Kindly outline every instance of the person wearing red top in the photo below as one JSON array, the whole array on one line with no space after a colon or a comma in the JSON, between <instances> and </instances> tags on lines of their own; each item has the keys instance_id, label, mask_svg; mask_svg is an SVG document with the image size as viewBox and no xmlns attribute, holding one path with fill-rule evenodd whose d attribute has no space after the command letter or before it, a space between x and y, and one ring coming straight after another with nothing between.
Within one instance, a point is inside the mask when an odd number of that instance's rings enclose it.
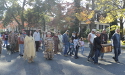
<instances>
[{"instance_id":1,"label":"person wearing red top","mask_svg":"<svg viewBox=\"0 0 125 75\"><path fill-rule=\"evenodd\" d=\"M20 33L20 36L18 38L19 50L19 55L22 56L23 56L24 48L24 37L22 33Z\"/></svg>"}]
</instances>

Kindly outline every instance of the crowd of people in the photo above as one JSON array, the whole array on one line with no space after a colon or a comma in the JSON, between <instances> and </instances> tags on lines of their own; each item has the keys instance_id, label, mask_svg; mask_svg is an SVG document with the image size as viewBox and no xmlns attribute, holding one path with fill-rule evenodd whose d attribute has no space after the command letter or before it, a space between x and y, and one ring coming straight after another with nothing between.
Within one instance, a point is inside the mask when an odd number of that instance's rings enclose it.
<instances>
[{"instance_id":1,"label":"crowd of people","mask_svg":"<svg viewBox=\"0 0 125 75\"><path fill-rule=\"evenodd\" d=\"M65 57L69 55L75 57L73 58L78 59L79 57L78 53L79 49L81 49L81 53L83 56L84 52L84 45L85 45L83 37L80 37L80 36L79 32L77 32L73 31L71 37L69 37L69 30L66 31L63 35L59 32L55 32L52 36L52 32L49 31L44 34L44 37L41 37L41 35L38 29L34 32L30 31L30 30L26 32L23 29L21 33L16 33L13 31L9 32L11 33L6 32L2 34L2 39L0 41L0 53L1 55L2 47L2 43L4 48L5 47L9 46L11 49L11 51L12 53L19 52L20 57L21 56L23 56L24 59L28 60L29 63L34 62L34 59L36 55L36 52L39 52L39 48L41 43L41 38L42 40L42 46L44 57L49 60L52 60L54 56L54 54L59 54L57 53L62 52ZM98 62L98 57L101 57L101 60L104 60L104 54L105 53L101 52L102 44L107 44L108 37L104 28L102 32L96 31L96 29L92 29L91 33L89 33L87 38L89 43L90 51L90 52L88 56L88 61L93 61L95 65L96 64L100 64ZM114 50L115 56L112 58L118 63L119 63L118 56L119 56L121 52L120 45L120 40L119 29L116 29L116 34L115 32L112 36L112 45L114 45Z\"/></svg>"}]
</instances>

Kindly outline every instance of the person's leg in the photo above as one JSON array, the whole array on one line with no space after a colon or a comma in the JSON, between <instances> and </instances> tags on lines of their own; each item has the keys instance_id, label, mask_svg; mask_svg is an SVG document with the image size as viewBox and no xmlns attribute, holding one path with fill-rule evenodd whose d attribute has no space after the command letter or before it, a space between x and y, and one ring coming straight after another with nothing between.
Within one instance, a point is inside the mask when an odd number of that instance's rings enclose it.
<instances>
[{"instance_id":1,"label":"person's leg","mask_svg":"<svg viewBox=\"0 0 125 75\"><path fill-rule=\"evenodd\" d=\"M69 47L68 48L68 44L63 45L65 46L64 53L64 55L67 55L67 51Z\"/></svg>"},{"instance_id":2,"label":"person's leg","mask_svg":"<svg viewBox=\"0 0 125 75\"><path fill-rule=\"evenodd\" d=\"M115 58L116 63L118 60L118 48L114 48Z\"/></svg>"},{"instance_id":3,"label":"person's leg","mask_svg":"<svg viewBox=\"0 0 125 75\"><path fill-rule=\"evenodd\" d=\"M76 49L75 53L74 58L78 58L78 53L79 47L76 47Z\"/></svg>"},{"instance_id":4,"label":"person's leg","mask_svg":"<svg viewBox=\"0 0 125 75\"><path fill-rule=\"evenodd\" d=\"M71 48L70 47L68 51L67 52L67 56L70 52L71 54Z\"/></svg>"},{"instance_id":5,"label":"person's leg","mask_svg":"<svg viewBox=\"0 0 125 75\"><path fill-rule=\"evenodd\" d=\"M98 48L95 52L94 63L98 63L98 60L99 52Z\"/></svg>"},{"instance_id":6,"label":"person's leg","mask_svg":"<svg viewBox=\"0 0 125 75\"><path fill-rule=\"evenodd\" d=\"M7 45L7 40L5 40L5 48Z\"/></svg>"},{"instance_id":7,"label":"person's leg","mask_svg":"<svg viewBox=\"0 0 125 75\"><path fill-rule=\"evenodd\" d=\"M11 49L11 52L14 53L14 44L11 43L10 45Z\"/></svg>"},{"instance_id":8,"label":"person's leg","mask_svg":"<svg viewBox=\"0 0 125 75\"><path fill-rule=\"evenodd\" d=\"M0 55L2 51L2 45L0 45Z\"/></svg>"},{"instance_id":9,"label":"person's leg","mask_svg":"<svg viewBox=\"0 0 125 75\"><path fill-rule=\"evenodd\" d=\"M101 52L100 54L101 58L102 60L104 56L104 55L105 54Z\"/></svg>"},{"instance_id":10,"label":"person's leg","mask_svg":"<svg viewBox=\"0 0 125 75\"><path fill-rule=\"evenodd\" d=\"M39 41L35 41L36 47L36 51L38 51L39 47Z\"/></svg>"},{"instance_id":11,"label":"person's leg","mask_svg":"<svg viewBox=\"0 0 125 75\"><path fill-rule=\"evenodd\" d=\"M4 39L3 43L4 41L3 45L4 47L6 42Z\"/></svg>"},{"instance_id":12,"label":"person's leg","mask_svg":"<svg viewBox=\"0 0 125 75\"><path fill-rule=\"evenodd\" d=\"M20 44L20 54L23 55L24 44Z\"/></svg>"},{"instance_id":13,"label":"person's leg","mask_svg":"<svg viewBox=\"0 0 125 75\"><path fill-rule=\"evenodd\" d=\"M21 44L19 44L19 55L21 55Z\"/></svg>"},{"instance_id":14,"label":"person's leg","mask_svg":"<svg viewBox=\"0 0 125 75\"><path fill-rule=\"evenodd\" d=\"M118 48L118 57L121 53L121 48Z\"/></svg>"},{"instance_id":15,"label":"person's leg","mask_svg":"<svg viewBox=\"0 0 125 75\"><path fill-rule=\"evenodd\" d=\"M84 49L83 45L81 48L81 53L83 56Z\"/></svg>"},{"instance_id":16,"label":"person's leg","mask_svg":"<svg viewBox=\"0 0 125 75\"><path fill-rule=\"evenodd\" d=\"M89 44L90 50L90 52L88 58L92 58L94 55L95 54L93 49L93 45L91 44Z\"/></svg>"}]
</instances>

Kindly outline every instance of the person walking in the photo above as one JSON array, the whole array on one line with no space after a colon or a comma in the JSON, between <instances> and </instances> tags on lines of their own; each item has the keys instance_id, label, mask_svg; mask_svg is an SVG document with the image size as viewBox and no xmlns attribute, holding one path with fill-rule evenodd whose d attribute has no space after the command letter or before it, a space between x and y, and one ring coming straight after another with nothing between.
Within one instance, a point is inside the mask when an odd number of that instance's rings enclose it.
<instances>
[{"instance_id":1,"label":"person walking","mask_svg":"<svg viewBox=\"0 0 125 75\"><path fill-rule=\"evenodd\" d=\"M8 44L8 33L6 31L4 36L5 38L4 42L5 48Z\"/></svg>"},{"instance_id":2,"label":"person walking","mask_svg":"<svg viewBox=\"0 0 125 75\"><path fill-rule=\"evenodd\" d=\"M54 56L54 50L53 52L54 46L54 41L52 37L51 36L51 32L47 32L47 37L46 37L44 42L45 46L44 57L47 59L52 60Z\"/></svg>"},{"instance_id":3,"label":"person walking","mask_svg":"<svg viewBox=\"0 0 125 75\"><path fill-rule=\"evenodd\" d=\"M100 32L97 31L96 33L96 37L94 38L93 45L93 49L95 52L93 53L95 53L93 58L94 62L94 64L99 64L98 61L98 57L100 56L100 52L102 47L101 45Z\"/></svg>"},{"instance_id":4,"label":"person walking","mask_svg":"<svg viewBox=\"0 0 125 75\"><path fill-rule=\"evenodd\" d=\"M104 28L100 36L101 40L101 44L107 44L108 37L106 33L106 30ZM100 56L102 61L103 59L104 61L103 56L104 58L104 53L101 52Z\"/></svg>"},{"instance_id":5,"label":"person walking","mask_svg":"<svg viewBox=\"0 0 125 75\"><path fill-rule=\"evenodd\" d=\"M84 42L82 36L79 41L81 52L82 56L83 55L84 49Z\"/></svg>"},{"instance_id":6,"label":"person walking","mask_svg":"<svg viewBox=\"0 0 125 75\"><path fill-rule=\"evenodd\" d=\"M112 39L111 37L113 43L112 44L114 47L114 52L115 56L112 58L114 59L116 63L120 63L118 57L121 53L121 47L120 40L120 36L119 32L120 34L120 29L116 29L116 32L112 35Z\"/></svg>"},{"instance_id":7,"label":"person walking","mask_svg":"<svg viewBox=\"0 0 125 75\"><path fill-rule=\"evenodd\" d=\"M92 29L91 33L88 34L88 39L90 50L88 57L88 61L92 60L92 58L94 55L93 45L93 41L96 36L95 34L96 30L97 29Z\"/></svg>"},{"instance_id":8,"label":"person walking","mask_svg":"<svg viewBox=\"0 0 125 75\"><path fill-rule=\"evenodd\" d=\"M75 38L76 34L76 33L74 30L71 37L72 42Z\"/></svg>"},{"instance_id":9,"label":"person walking","mask_svg":"<svg viewBox=\"0 0 125 75\"><path fill-rule=\"evenodd\" d=\"M53 39L54 41L54 52L56 55L59 51L58 44L59 46L59 39L57 33L54 33Z\"/></svg>"},{"instance_id":10,"label":"person walking","mask_svg":"<svg viewBox=\"0 0 125 75\"><path fill-rule=\"evenodd\" d=\"M62 43L63 38L62 34L59 32L58 32L59 44L59 51L62 52L63 46L63 41Z\"/></svg>"},{"instance_id":11,"label":"person walking","mask_svg":"<svg viewBox=\"0 0 125 75\"><path fill-rule=\"evenodd\" d=\"M79 33L76 33L75 39L73 40L75 51L74 59L75 57L75 59L79 58L78 55L78 51L80 46L79 37Z\"/></svg>"},{"instance_id":12,"label":"person walking","mask_svg":"<svg viewBox=\"0 0 125 75\"><path fill-rule=\"evenodd\" d=\"M11 49L11 52L14 53L15 52L16 40L17 39L15 35L14 31L13 31L9 34L8 39Z\"/></svg>"},{"instance_id":13,"label":"person walking","mask_svg":"<svg viewBox=\"0 0 125 75\"><path fill-rule=\"evenodd\" d=\"M15 42L16 40L15 49L14 48L15 52L19 52L19 46L18 41L19 33L15 32L15 38L16 36Z\"/></svg>"},{"instance_id":14,"label":"person walking","mask_svg":"<svg viewBox=\"0 0 125 75\"><path fill-rule=\"evenodd\" d=\"M18 38L19 50L19 55L22 56L23 56L24 50L24 37L23 33L20 33L20 36Z\"/></svg>"},{"instance_id":15,"label":"person walking","mask_svg":"<svg viewBox=\"0 0 125 75\"><path fill-rule=\"evenodd\" d=\"M2 38L0 36L0 56L2 52Z\"/></svg>"},{"instance_id":16,"label":"person walking","mask_svg":"<svg viewBox=\"0 0 125 75\"><path fill-rule=\"evenodd\" d=\"M70 56L74 55L75 51L74 47L74 43L73 43L72 39L70 39L70 43L68 52L67 53L68 56L70 53Z\"/></svg>"},{"instance_id":17,"label":"person walking","mask_svg":"<svg viewBox=\"0 0 125 75\"><path fill-rule=\"evenodd\" d=\"M23 57L26 61L27 59L29 63L34 62L34 60L32 59L34 59L36 54L35 45L35 41L33 37L32 36L31 37L32 33L31 31L28 31L26 37L25 35L24 44L24 53Z\"/></svg>"},{"instance_id":18,"label":"person walking","mask_svg":"<svg viewBox=\"0 0 125 75\"><path fill-rule=\"evenodd\" d=\"M37 53L39 48L40 42L40 34L38 29L34 32L33 36L35 41L36 47L36 48Z\"/></svg>"},{"instance_id":19,"label":"person walking","mask_svg":"<svg viewBox=\"0 0 125 75\"><path fill-rule=\"evenodd\" d=\"M63 44L65 48L64 51L64 56L67 56L67 52L69 48L69 35L68 37L69 31L67 30L63 35Z\"/></svg>"},{"instance_id":20,"label":"person walking","mask_svg":"<svg viewBox=\"0 0 125 75\"><path fill-rule=\"evenodd\" d=\"M3 33L2 36L3 43L3 47L5 47L5 33Z\"/></svg>"}]
</instances>

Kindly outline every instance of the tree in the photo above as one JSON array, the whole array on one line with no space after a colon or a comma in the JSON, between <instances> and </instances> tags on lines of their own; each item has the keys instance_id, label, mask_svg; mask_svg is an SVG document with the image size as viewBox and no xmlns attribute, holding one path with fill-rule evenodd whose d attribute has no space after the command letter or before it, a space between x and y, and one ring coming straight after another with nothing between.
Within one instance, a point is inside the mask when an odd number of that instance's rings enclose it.
<instances>
[{"instance_id":1,"label":"tree","mask_svg":"<svg viewBox=\"0 0 125 75\"><path fill-rule=\"evenodd\" d=\"M96 0L97 10L101 10L99 11L103 14L105 14L105 16L101 15L100 18L100 22L105 23L110 23L116 20L119 20L120 24L120 32L121 30L120 34L122 38L123 34L123 19L125 16L124 17L125 8L124 10L125 6L125 0L109 0L111 1L107 0Z\"/></svg>"}]
</instances>

